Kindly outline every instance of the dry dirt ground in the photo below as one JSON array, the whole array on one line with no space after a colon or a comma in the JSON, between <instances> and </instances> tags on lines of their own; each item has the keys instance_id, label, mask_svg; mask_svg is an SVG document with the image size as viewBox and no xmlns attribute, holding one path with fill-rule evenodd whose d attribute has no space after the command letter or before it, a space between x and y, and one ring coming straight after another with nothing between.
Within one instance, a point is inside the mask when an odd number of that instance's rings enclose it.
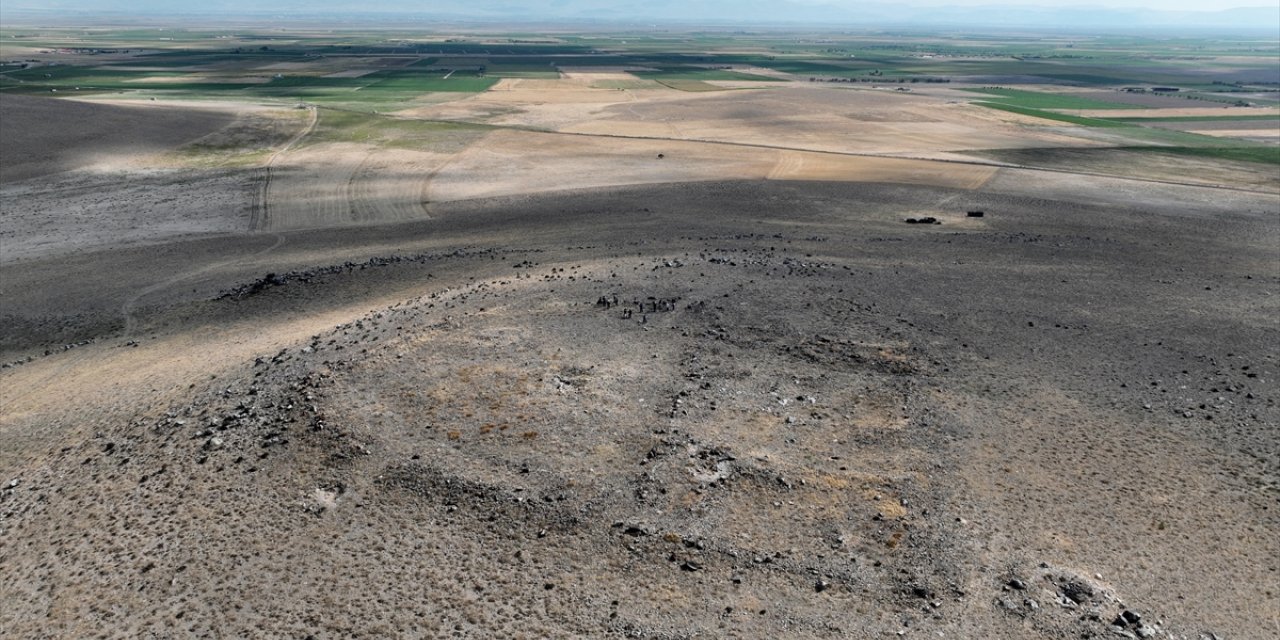
<instances>
[{"instance_id":1,"label":"dry dirt ground","mask_svg":"<svg viewBox=\"0 0 1280 640\"><path fill-rule=\"evenodd\" d=\"M70 100L59 100L7 94L3 98L3 117L0 121L0 146L4 148L5 161L0 167L0 185L75 169L81 169L103 163L119 163L121 159L168 149L193 140L228 125L233 116L222 112L171 107L98 105Z\"/></svg>"},{"instance_id":2,"label":"dry dirt ground","mask_svg":"<svg viewBox=\"0 0 1280 640\"><path fill-rule=\"evenodd\" d=\"M136 161L189 182L87 187L85 172L48 173L4 185L0 410L0 635L16 637L1041 638L1263 638L1280 634L1280 451L1276 383L1280 361L1280 199L1272 184L1241 168L1218 168L1222 188L1180 184L1175 171L1122 178L1123 166L1015 168L960 151L1099 144L1066 128L1041 128L912 95L900 115L878 93L808 88L790 129L767 115L788 102L777 89L692 95L667 92L632 105L564 98L565 110L482 95L439 107L528 123L551 114L558 130L494 129L455 147L383 148L361 141L308 141L311 114L275 114L256 165L223 165L185 147ZM833 105L887 127L884 136L816 135ZM623 138L664 119L702 133L669 140ZM942 126L889 147L893 126L909 132L907 117ZM68 238L96 218L115 232L81 245ZM241 157L238 145L217 145L216 158ZM183 215L208 227L162 227ZM904 224L928 215L942 224Z\"/></svg>"}]
</instances>

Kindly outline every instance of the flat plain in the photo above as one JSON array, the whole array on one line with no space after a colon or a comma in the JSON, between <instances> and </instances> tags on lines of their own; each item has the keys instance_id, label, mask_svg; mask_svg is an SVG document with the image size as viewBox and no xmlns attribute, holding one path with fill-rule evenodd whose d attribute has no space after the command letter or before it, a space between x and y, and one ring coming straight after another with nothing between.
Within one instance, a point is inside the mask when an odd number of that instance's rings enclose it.
<instances>
[{"instance_id":1,"label":"flat plain","mask_svg":"<svg viewBox=\"0 0 1280 640\"><path fill-rule=\"evenodd\" d=\"M1264 638L1280 633L1280 370L1280 96L1279 43L1250 40L636 31L530 34L369 31L5 27L0 47L0 297L0 634L14 637L1041 638Z\"/></svg>"}]
</instances>

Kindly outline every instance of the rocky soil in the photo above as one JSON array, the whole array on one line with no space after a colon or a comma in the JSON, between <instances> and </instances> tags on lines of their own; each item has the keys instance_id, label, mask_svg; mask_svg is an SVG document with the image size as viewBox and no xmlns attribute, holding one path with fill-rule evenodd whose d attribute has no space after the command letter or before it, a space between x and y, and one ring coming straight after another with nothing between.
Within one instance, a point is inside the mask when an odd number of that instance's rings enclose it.
<instances>
[{"instance_id":1,"label":"rocky soil","mask_svg":"<svg viewBox=\"0 0 1280 640\"><path fill-rule=\"evenodd\" d=\"M44 355L38 318L8 337L3 384L14 390L42 366L109 367L130 350L164 348L165 358L196 364L138 392L129 412L99 410L87 396L67 396L57 413L6 413L6 429L28 433L0 471L0 628L13 637L131 637L1108 638L1263 638L1280 631L1280 445L1275 381L1280 365L1274 201L1154 210L1131 194L1106 205L921 187L750 182L629 188L459 204L434 221L378 230L343 230L343 242L365 253L326 263L321 232L290 235L284 250L147 306L133 334L113 332L107 319L82 323L84 347ZM205 328L243 318L285 336L291 318L396 291L409 293L250 358L231 358ZM411 246L430 230L433 246ZM905 224L927 214L939 224Z\"/></svg>"}]
</instances>

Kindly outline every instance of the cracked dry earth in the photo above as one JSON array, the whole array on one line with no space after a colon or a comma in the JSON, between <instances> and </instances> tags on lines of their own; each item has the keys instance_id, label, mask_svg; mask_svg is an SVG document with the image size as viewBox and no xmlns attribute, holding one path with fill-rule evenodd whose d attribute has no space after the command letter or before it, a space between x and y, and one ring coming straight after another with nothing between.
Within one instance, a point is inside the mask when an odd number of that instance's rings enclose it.
<instances>
[{"instance_id":1,"label":"cracked dry earth","mask_svg":"<svg viewBox=\"0 0 1280 640\"><path fill-rule=\"evenodd\" d=\"M9 637L1012 638L1263 638L1277 631L1280 510L1277 487L1275 216L1207 214L881 185L729 183L635 188L495 203L520 208L540 231L517 243L409 259L241 282L211 306L223 313L259 314L293 300L418 280L417 294L193 384L184 401L127 420L85 420L86 436L64 438L13 470L0 502L0 626ZM981 220L945 215L941 225L902 225L900 213L959 198L988 212Z\"/></svg>"}]
</instances>

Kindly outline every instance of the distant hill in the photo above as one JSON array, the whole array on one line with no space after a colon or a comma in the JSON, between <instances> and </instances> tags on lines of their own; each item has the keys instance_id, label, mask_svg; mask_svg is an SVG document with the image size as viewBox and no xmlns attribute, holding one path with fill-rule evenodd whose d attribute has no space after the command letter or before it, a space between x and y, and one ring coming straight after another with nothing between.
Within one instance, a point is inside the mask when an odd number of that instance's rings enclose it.
<instances>
[{"instance_id":1,"label":"distant hill","mask_svg":"<svg viewBox=\"0 0 1280 640\"><path fill-rule=\"evenodd\" d=\"M987 27L1027 27L1065 29L1242 29L1275 31L1280 28L1280 10L1275 6L1238 7L1205 12L1084 6L1044 7L1016 5L950 6L929 7L887 3L858 4L833 0L652 0L643 3L629 0L552 0L548 2L524 2L517 0L391 0L361 5L333 0L286 0L267 4L249 0L209 0L177 6L166 0L45 0L8 0L0 10L0 17L7 20L27 16L85 15L89 13L140 16L208 15L233 17L280 16L312 18L330 16L382 18L394 15L433 20L464 20L518 22L558 22L696 23L711 25L936 26Z\"/></svg>"}]
</instances>

